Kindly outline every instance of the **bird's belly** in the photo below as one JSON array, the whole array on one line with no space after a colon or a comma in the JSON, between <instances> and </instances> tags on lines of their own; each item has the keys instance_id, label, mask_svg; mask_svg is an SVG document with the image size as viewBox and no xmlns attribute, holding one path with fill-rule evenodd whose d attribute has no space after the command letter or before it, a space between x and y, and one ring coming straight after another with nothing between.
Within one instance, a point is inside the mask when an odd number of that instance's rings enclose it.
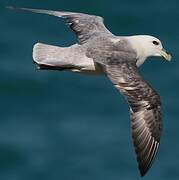
<instances>
[{"instance_id":1,"label":"bird's belly","mask_svg":"<svg viewBox=\"0 0 179 180\"><path fill-rule=\"evenodd\" d=\"M78 63L74 65L76 66L72 69L71 70L71 71L80 73L93 74L103 74L103 72L100 66L97 64L90 58L85 57L85 59L79 61L81 62Z\"/></svg>"}]
</instances>

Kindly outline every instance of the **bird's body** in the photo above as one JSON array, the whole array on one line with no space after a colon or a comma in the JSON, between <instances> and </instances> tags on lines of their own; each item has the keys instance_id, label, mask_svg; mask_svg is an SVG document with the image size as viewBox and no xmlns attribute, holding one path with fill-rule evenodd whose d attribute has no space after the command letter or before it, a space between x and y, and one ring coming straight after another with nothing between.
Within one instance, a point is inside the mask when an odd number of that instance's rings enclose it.
<instances>
[{"instance_id":1,"label":"bird's body","mask_svg":"<svg viewBox=\"0 0 179 180\"><path fill-rule=\"evenodd\" d=\"M33 54L33 58L34 60L40 68L44 65L48 65L52 67L51 68L55 67L64 68L64 69L73 71L78 72L97 73L95 74L102 73L104 72L100 70L99 64L95 61L94 62L94 58L99 58L97 57L105 54L103 53L112 52L120 52L121 56L125 55L124 51L120 50L123 49L125 43L126 46L131 46L127 43L127 39L121 38L116 36L112 37L107 37L103 36L105 37L97 37L89 41L88 43L80 45L81 44L77 44L67 47L60 47L38 43L34 46ZM132 55L131 61L137 62L137 55L135 51L130 51L132 52L126 52L127 54L130 53L131 57ZM126 59L121 58L120 60L121 62Z\"/></svg>"},{"instance_id":2,"label":"bird's body","mask_svg":"<svg viewBox=\"0 0 179 180\"><path fill-rule=\"evenodd\" d=\"M140 171L142 176L148 171L156 155L159 145L162 128L161 107L161 102L158 93L143 79L138 70L138 67L143 64L147 57L152 56L162 56L169 61L172 57L164 51L161 42L155 37L143 35L133 36L115 36L104 26L102 17L80 13L62 12L55 11L21 8L19 9L24 10L52 15L66 19L70 27L76 34L79 42L69 47L60 47L38 43L34 46L33 53L33 59L40 69L59 70L66 70L76 72L102 74L106 74L115 86L125 97L130 108L131 124L133 141Z\"/></svg>"}]
</instances>

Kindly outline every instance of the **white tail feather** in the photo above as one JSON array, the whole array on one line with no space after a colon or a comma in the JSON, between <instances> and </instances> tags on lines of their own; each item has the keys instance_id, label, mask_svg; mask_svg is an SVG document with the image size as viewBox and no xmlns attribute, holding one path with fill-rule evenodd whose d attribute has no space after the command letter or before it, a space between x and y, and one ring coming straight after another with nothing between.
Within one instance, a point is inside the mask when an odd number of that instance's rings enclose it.
<instances>
[{"instance_id":1,"label":"white tail feather","mask_svg":"<svg viewBox=\"0 0 179 180\"><path fill-rule=\"evenodd\" d=\"M43 64L41 65L58 66L62 66L64 65L64 61L60 61L60 52L65 49L60 47L49 45L44 44L40 43L38 43L34 45L33 52L33 60L39 65Z\"/></svg>"},{"instance_id":2,"label":"white tail feather","mask_svg":"<svg viewBox=\"0 0 179 180\"><path fill-rule=\"evenodd\" d=\"M34 45L33 52L33 59L36 64L37 64L39 69L64 70L69 70L77 72L86 71L96 71L96 66L95 68L94 64L93 60L87 57L86 56L82 50L81 50L79 45L75 45L68 47L61 47L50 45L45 44L41 43L38 43Z\"/></svg>"}]
</instances>

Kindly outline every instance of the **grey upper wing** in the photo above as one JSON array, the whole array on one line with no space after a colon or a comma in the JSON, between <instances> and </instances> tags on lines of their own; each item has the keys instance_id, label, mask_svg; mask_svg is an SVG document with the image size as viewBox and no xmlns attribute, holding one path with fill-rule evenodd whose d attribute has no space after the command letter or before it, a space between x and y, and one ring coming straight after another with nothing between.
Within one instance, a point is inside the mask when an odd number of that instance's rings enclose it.
<instances>
[{"instance_id":1,"label":"grey upper wing","mask_svg":"<svg viewBox=\"0 0 179 180\"><path fill-rule=\"evenodd\" d=\"M65 18L71 29L75 32L78 37L79 42L80 44L84 43L88 40L93 36L97 35L100 33L104 33L112 35L110 31L107 29L103 23L103 18L99 16L91 15L81 13L69 12L57 11L47 10L37 9L23 8L19 8L9 7L7 8L19 10L30 11L36 13L41 13L55 16Z\"/></svg>"},{"instance_id":2,"label":"grey upper wing","mask_svg":"<svg viewBox=\"0 0 179 180\"><path fill-rule=\"evenodd\" d=\"M127 61L127 57L120 53L110 53L110 56L103 57L103 55L100 57L104 59L100 61L96 59L97 63L99 63L104 71L117 89L124 95L128 103L130 108L131 122L132 134L135 151L137 155L137 160L139 164L139 169L142 177L143 177L150 167L156 155L159 145L162 128L161 109L161 103L160 98L156 91L152 89L148 83L141 77L136 66L134 62ZM121 56L126 57L126 61L120 61Z\"/></svg>"}]
</instances>

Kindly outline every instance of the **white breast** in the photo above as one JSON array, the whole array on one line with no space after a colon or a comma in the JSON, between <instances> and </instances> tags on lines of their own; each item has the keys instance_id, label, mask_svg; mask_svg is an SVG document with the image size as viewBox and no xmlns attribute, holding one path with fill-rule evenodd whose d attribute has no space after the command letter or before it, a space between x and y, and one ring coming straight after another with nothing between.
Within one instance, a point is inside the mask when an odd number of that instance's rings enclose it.
<instances>
[{"instance_id":1,"label":"white breast","mask_svg":"<svg viewBox=\"0 0 179 180\"><path fill-rule=\"evenodd\" d=\"M138 58L137 62L136 63L137 67L141 66L144 62L145 62L146 58Z\"/></svg>"}]
</instances>

